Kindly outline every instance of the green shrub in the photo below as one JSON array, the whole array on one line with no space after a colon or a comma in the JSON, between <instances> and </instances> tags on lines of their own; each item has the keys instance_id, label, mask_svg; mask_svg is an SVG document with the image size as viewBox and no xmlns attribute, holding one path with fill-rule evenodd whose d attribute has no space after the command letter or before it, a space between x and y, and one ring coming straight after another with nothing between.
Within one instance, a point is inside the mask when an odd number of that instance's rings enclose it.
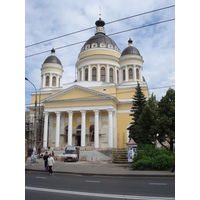
<instances>
[{"instance_id":1,"label":"green shrub","mask_svg":"<svg viewBox=\"0 0 200 200\"><path fill-rule=\"evenodd\" d=\"M150 145L144 145L137 148L137 156L134 157L132 167L135 170L165 170L169 169L173 166L174 154L176 152L171 153L169 150L162 148L155 148L154 146Z\"/></svg>"}]
</instances>

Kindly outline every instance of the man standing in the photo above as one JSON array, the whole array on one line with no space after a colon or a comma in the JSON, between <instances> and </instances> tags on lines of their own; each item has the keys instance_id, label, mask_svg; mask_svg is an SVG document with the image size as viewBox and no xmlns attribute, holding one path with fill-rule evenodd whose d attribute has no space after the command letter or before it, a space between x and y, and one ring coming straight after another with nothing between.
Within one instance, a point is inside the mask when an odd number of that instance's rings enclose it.
<instances>
[{"instance_id":1,"label":"man standing","mask_svg":"<svg viewBox=\"0 0 200 200\"><path fill-rule=\"evenodd\" d=\"M51 158L51 154L50 152L48 160L49 174L50 176L52 173L52 167L55 162L53 158L52 156Z\"/></svg>"},{"instance_id":2,"label":"man standing","mask_svg":"<svg viewBox=\"0 0 200 200\"><path fill-rule=\"evenodd\" d=\"M43 158L45 162L45 170L46 170L48 159L49 155L48 157L48 153L47 151Z\"/></svg>"}]
</instances>

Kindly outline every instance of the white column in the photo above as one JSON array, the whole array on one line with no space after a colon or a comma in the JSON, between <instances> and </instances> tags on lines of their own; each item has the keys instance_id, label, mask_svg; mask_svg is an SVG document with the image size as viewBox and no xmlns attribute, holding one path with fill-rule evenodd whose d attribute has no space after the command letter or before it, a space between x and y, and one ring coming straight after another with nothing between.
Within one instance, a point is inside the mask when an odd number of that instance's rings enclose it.
<instances>
[{"instance_id":1,"label":"white column","mask_svg":"<svg viewBox=\"0 0 200 200\"><path fill-rule=\"evenodd\" d=\"M91 81L91 65L89 65L88 70L88 81Z\"/></svg>"},{"instance_id":2,"label":"white column","mask_svg":"<svg viewBox=\"0 0 200 200\"><path fill-rule=\"evenodd\" d=\"M125 74L126 78L125 76L127 82L128 80L128 67L126 64L125 71L126 76Z\"/></svg>"},{"instance_id":3,"label":"white column","mask_svg":"<svg viewBox=\"0 0 200 200\"><path fill-rule=\"evenodd\" d=\"M86 132L85 133L86 129L86 111L85 110L81 110L82 117L81 128L81 146L85 146L85 142Z\"/></svg>"},{"instance_id":4,"label":"white column","mask_svg":"<svg viewBox=\"0 0 200 200\"><path fill-rule=\"evenodd\" d=\"M82 67L81 70L81 81L85 80L84 79L83 76L84 78L84 72L83 68L85 67Z\"/></svg>"},{"instance_id":5,"label":"white column","mask_svg":"<svg viewBox=\"0 0 200 200\"><path fill-rule=\"evenodd\" d=\"M56 134L55 143L55 147L59 147L60 133L60 112L58 112L60 111L56 112Z\"/></svg>"},{"instance_id":6,"label":"white column","mask_svg":"<svg viewBox=\"0 0 200 200\"><path fill-rule=\"evenodd\" d=\"M119 79L119 84L123 82L123 69L121 67L119 71L119 75L120 81Z\"/></svg>"},{"instance_id":7,"label":"white column","mask_svg":"<svg viewBox=\"0 0 200 200\"><path fill-rule=\"evenodd\" d=\"M50 73L50 83L49 87L52 87L52 73Z\"/></svg>"},{"instance_id":8,"label":"white column","mask_svg":"<svg viewBox=\"0 0 200 200\"><path fill-rule=\"evenodd\" d=\"M68 111L69 118L68 127L68 146L72 146L72 126L73 122L72 124L73 120L73 111Z\"/></svg>"},{"instance_id":9,"label":"white column","mask_svg":"<svg viewBox=\"0 0 200 200\"><path fill-rule=\"evenodd\" d=\"M140 77L140 81L142 82L143 81L142 76L142 69L141 65L139 69Z\"/></svg>"},{"instance_id":10,"label":"white column","mask_svg":"<svg viewBox=\"0 0 200 200\"><path fill-rule=\"evenodd\" d=\"M116 129L115 128L115 115L116 111L114 111L112 112L112 116L113 120L112 118L113 126L113 147L116 147L116 137L115 133Z\"/></svg>"},{"instance_id":11,"label":"white column","mask_svg":"<svg viewBox=\"0 0 200 200\"><path fill-rule=\"evenodd\" d=\"M136 81L136 65L133 65L133 69L134 77L134 81Z\"/></svg>"},{"instance_id":12,"label":"white column","mask_svg":"<svg viewBox=\"0 0 200 200\"><path fill-rule=\"evenodd\" d=\"M108 135L109 135L108 138L108 146L109 148L113 148L113 119L112 114L113 110L112 109L108 109L108 123L109 127L108 132L109 130Z\"/></svg>"},{"instance_id":13,"label":"white column","mask_svg":"<svg viewBox=\"0 0 200 200\"><path fill-rule=\"evenodd\" d=\"M78 70L77 81L80 81L80 70Z\"/></svg>"},{"instance_id":14,"label":"white column","mask_svg":"<svg viewBox=\"0 0 200 200\"><path fill-rule=\"evenodd\" d=\"M95 148L99 148L99 110L94 110L95 116L95 131L94 142L94 146Z\"/></svg>"},{"instance_id":15,"label":"white column","mask_svg":"<svg viewBox=\"0 0 200 200\"><path fill-rule=\"evenodd\" d=\"M115 65L115 82L117 85L117 67Z\"/></svg>"},{"instance_id":16,"label":"white column","mask_svg":"<svg viewBox=\"0 0 200 200\"><path fill-rule=\"evenodd\" d=\"M106 82L110 82L109 79L109 65L107 63L106 70Z\"/></svg>"},{"instance_id":17,"label":"white column","mask_svg":"<svg viewBox=\"0 0 200 200\"><path fill-rule=\"evenodd\" d=\"M46 78L44 73L43 75L43 86L41 87L45 87L45 78Z\"/></svg>"},{"instance_id":18,"label":"white column","mask_svg":"<svg viewBox=\"0 0 200 200\"><path fill-rule=\"evenodd\" d=\"M46 149L47 147L47 139L48 125L48 119L49 113L45 111L44 113L45 115L44 129L43 144L43 148Z\"/></svg>"},{"instance_id":19,"label":"white column","mask_svg":"<svg viewBox=\"0 0 200 200\"><path fill-rule=\"evenodd\" d=\"M100 81L100 65L98 63L97 68L97 81Z\"/></svg>"},{"instance_id":20,"label":"white column","mask_svg":"<svg viewBox=\"0 0 200 200\"><path fill-rule=\"evenodd\" d=\"M59 87L59 75L57 75L56 86L57 87Z\"/></svg>"}]
</instances>

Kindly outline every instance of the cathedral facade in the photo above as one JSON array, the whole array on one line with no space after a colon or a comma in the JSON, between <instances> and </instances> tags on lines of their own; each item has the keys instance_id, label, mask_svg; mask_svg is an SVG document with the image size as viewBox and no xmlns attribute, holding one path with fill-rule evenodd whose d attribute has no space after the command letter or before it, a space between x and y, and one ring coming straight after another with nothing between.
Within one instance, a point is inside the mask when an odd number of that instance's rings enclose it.
<instances>
[{"instance_id":1,"label":"cathedral facade","mask_svg":"<svg viewBox=\"0 0 200 200\"><path fill-rule=\"evenodd\" d=\"M148 98L148 86L142 74L143 68L143 58L140 54L139 50L133 46L131 38L129 38L127 47L121 53L116 43L109 37L105 34L104 29L105 22L100 18L96 22L96 33L84 44L79 53L78 60L75 65L77 73L77 81L70 83L64 83L63 70L62 62L55 54L55 49L51 49L51 55L45 59L41 69L41 81L40 96L37 100L43 108L44 118L43 148L62 149L68 146L79 146L83 149L87 147L104 149L113 148L125 148L129 134L127 129L131 124L130 110L132 106L132 99L138 81L145 96ZM30 116L34 118L34 111L35 94L32 92L30 110Z\"/></svg>"}]
</instances>

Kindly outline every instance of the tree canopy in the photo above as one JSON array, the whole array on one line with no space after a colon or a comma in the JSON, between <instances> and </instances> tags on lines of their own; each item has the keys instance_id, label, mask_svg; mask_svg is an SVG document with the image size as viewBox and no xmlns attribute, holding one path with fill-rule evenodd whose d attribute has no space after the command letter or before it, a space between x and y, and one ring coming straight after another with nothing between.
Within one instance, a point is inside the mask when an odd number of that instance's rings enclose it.
<instances>
[{"instance_id":1,"label":"tree canopy","mask_svg":"<svg viewBox=\"0 0 200 200\"><path fill-rule=\"evenodd\" d=\"M130 134L129 137L133 138L137 144L150 144L154 145L157 139L160 144L166 148L168 148L168 144L166 147L166 140L169 144L171 152L173 149L173 145L175 138L175 90L170 88L167 90L165 97L164 95L158 103L156 100L156 96L152 94L150 98L149 98L147 102L145 97L141 90L139 83L138 83L135 94L133 98L133 104L131 110L132 121L130 126L128 129Z\"/></svg>"}]
</instances>

